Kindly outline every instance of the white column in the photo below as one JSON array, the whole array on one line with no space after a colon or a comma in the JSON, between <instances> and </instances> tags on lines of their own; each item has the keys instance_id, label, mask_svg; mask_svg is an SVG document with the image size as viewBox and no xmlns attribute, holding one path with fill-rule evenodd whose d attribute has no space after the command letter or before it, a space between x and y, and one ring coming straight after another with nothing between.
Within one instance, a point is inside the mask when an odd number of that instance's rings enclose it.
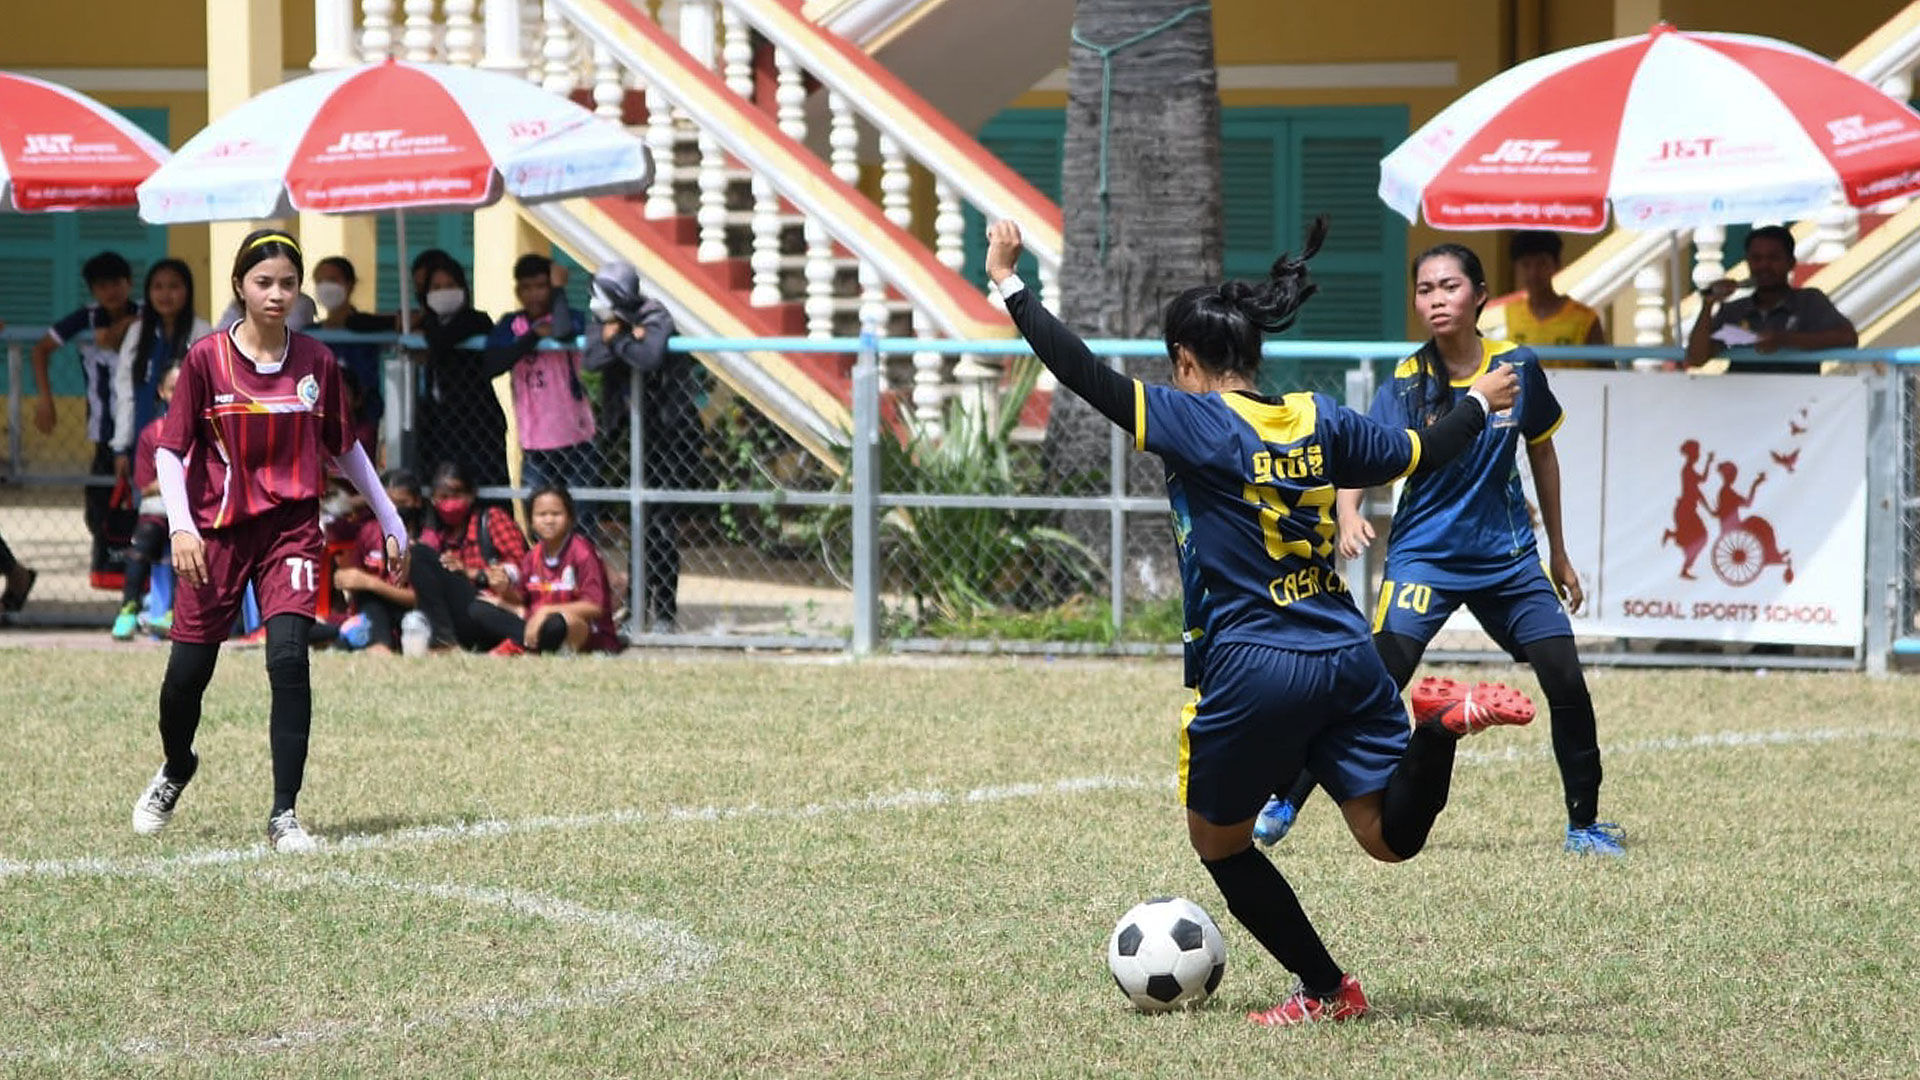
<instances>
[{"instance_id":1,"label":"white column","mask_svg":"<svg viewBox=\"0 0 1920 1080\"><path fill-rule=\"evenodd\" d=\"M1665 345L1668 324L1667 301L1667 275L1663 260L1651 263L1636 272L1632 280L1635 293L1635 307L1633 320L1635 345Z\"/></svg>"},{"instance_id":2,"label":"white column","mask_svg":"<svg viewBox=\"0 0 1920 1080\"><path fill-rule=\"evenodd\" d=\"M934 225L936 258L943 265L957 272L963 271L965 219L961 203L951 185L943 179L935 178L935 215Z\"/></svg>"},{"instance_id":3,"label":"white column","mask_svg":"<svg viewBox=\"0 0 1920 1080\"><path fill-rule=\"evenodd\" d=\"M610 119L617 124L621 123L626 90L623 80L623 72L608 48L596 41L592 45L592 58L594 78L592 93L596 114Z\"/></svg>"},{"instance_id":4,"label":"white column","mask_svg":"<svg viewBox=\"0 0 1920 1080\"><path fill-rule=\"evenodd\" d=\"M828 105L830 116L829 136L831 171L844 182L852 186L858 186L860 172L857 154L859 139L856 114L847 99L837 92L829 92Z\"/></svg>"},{"instance_id":5,"label":"white column","mask_svg":"<svg viewBox=\"0 0 1920 1080\"><path fill-rule=\"evenodd\" d=\"M835 271L831 238L822 222L811 216L806 219L805 232L807 248L805 275L807 283L806 311L808 336L815 338L830 338L833 334L834 299L833 295Z\"/></svg>"},{"instance_id":6,"label":"white column","mask_svg":"<svg viewBox=\"0 0 1920 1080\"><path fill-rule=\"evenodd\" d=\"M445 59L448 64L460 66L473 66L477 59L476 49L477 37L474 16L477 7L476 0L443 0L444 28L443 40Z\"/></svg>"},{"instance_id":7,"label":"white column","mask_svg":"<svg viewBox=\"0 0 1920 1080\"><path fill-rule=\"evenodd\" d=\"M1828 204L1815 214L1814 246L1807 261L1817 264L1830 263L1842 257L1858 237L1858 213L1837 191Z\"/></svg>"},{"instance_id":8,"label":"white column","mask_svg":"<svg viewBox=\"0 0 1920 1080\"><path fill-rule=\"evenodd\" d=\"M484 31L485 53L480 66L486 69L512 74L523 74L527 68L524 49L522 11L519 0L485 0L483 24Z\"/></svg>"},{"instance_id":9,"label":"white column","mask_svg":"<svg viewBox=\"0 0 1920 1080\"><path fill-rule=\"evenodd\" d=\"M315 52L308 66L315 72L356 66L359 61L355 52L353 39L354 21L352 0L315 0L314 10L315 28Z\"/></svg>"},{"instance_id":10,"label":"white column","mask_svg":"<svg viewBox=\"0 0 1920 1080\"><path fill-rule=\"evenodd\" d=\"M1725 228L1721 226L1706 226L1693 230L1694 261L1691 279L1697 290L1725 276L1724 256Z\"/></svg>"},{"instance_id":11,"label":"white column","mask_svg":"<svg viewBox=\"0 0 1920 1080\"><path fill-rule=\"evenodd\" d=\"M943 418L941 406L945 395L942 376L943 358L941 354L928 350L913 353L912 364L914 370L911 397L916 426L937 440L943 433ZM917 310L913 313L913 323L916 337L932 324L923 311Z\"/></svg>"},{"instance_id":12,"label":"white column","mask_svg":"<svg viewBox=\"0 0 1920 1080\"><path fill-rule=\"evenodd\" d=\"M776 46L774 57L776 73L776 86L775 95L777 124L784 133L796 141L804 143L807 137L807 125L804 106L806 95L802 72L797 63L787 51Z\"/></svg>"},{"instance_id":13,"label":"white column","mask_svg":"<svg viewBox=\"0 0 1920 1080\"><path fill-rule=\"evenodd\" d=\"M887 333L890 322L890 313L887 303L886 283L878 267L869 261L862 260L858 270L861 289L861 300L859 310L859 319L863 329L871 328L883 336Z\"/></svg>"},{"instance_id":14,"label":"white column","mask_svg":"<svg viewBox=\"0 0 1920 1080\"><path fill-rule=\"evenodd\" d=\"M562 95L570 94L576 84L574 44L570 29L557 5L547 4L544 8L543 26L544 30L542 47L543 67L542 86L550 92Z\"/></svg>"},{"instance_id":15,"label":"white column","mask_svg":"<svg viewBox=\"0 0 1920 1080\"><path fill-rule=\"evenodd\" d=\"M674 184L680 171L675 159L676 149L676 128L672 109L665 95L657 87L650 85L646 91L648 114L646 141L654 163L655 174L647 195L644 211L648 219L657 220L675 217Z\"/></svg>"},{"instance_id":16,"label":"white column","mask_svg":"<svg viewBox=\"0 0 1920 1080\"><path fill-rule=\"evenodd\" d=\"M530 81L544 85L546 68L544 56L545 6L540 0L521 0L522 42L522 54L525 58L525 74Z\"/></svg>"},{"instance_id":17,"label":"white column","mask_svg":"<svg viewBox=\"0 0 1920 1080\"><path fill-rule=\"evenodd\" d=\"M910 193L911 181L904 152L894 139L882 133L878 141L882 170L880 182L883 214L903 230L912 231L912 214Z\"/></svg>"},{"instance_id":18,"label":"white column","mask_svg":"<svg viewBox=\"0 0 1920 1080\"><path fill-rule=\"evenodd\" d=\"M698 259L704 263L727 259L726 228L727 217L726 198L727 180L725 155L718 138L703 131L698 140L700 158L698 178L699 206L697 217L699 228Z\"/></svg>"},{"instance_id":19,"label":"white column","mask_svg":"<svg viewBox=\"0 0 1920 1080\"><path fill-rule=\"evenodd\" d=\"M392 22L393 0L363 0L360 45L362 62L375 63L385 60L393 51Z\"/></svg>"},{"instance_id":20,"label":"white column","mask_svg":"<svg viewBox=\"0 0 1920 1080\"><path fill-rule=\"evenodd\" d=\"M733 92L744 100L751 100L754 89L752 66L753 53L750 30L746 18L730 5L723 5L721 10L724 38L722 54L724 81Z\"/></svg>"},{"instance_id":21,"label":"white column","mask_svg":"<svg viewBox=\"0 0 1920 1080\"><path fill-rule=\"evenodd\" d=\"M434 41L435 37L433 16L434 0L405 0L403 7L405 14L405 24L402 40L404 58L413 62L430 62L435 60Z\"/></svg>"},{"instance_id":22,"label":"white column","mask_svg":"<svg viewBox=\"0 0 1920 1080\"><path fill-rule=\"evenodd\" d=\"M779 197L771 181L756 173L751 183L754 208L752 221L753 247L751 257L753 280L750 303L756 306L770 306L780 304L783 298L780 287L780 240L781 226Z\"/></svg>"},{"instance_id":23,"label":"white column","mask_svg":"<svg viewBox=\"0 0 1920 1080\"><path fill-rule=\"evenodd\" d=\"M681 0L679 11L679 41L696 62L709 69L715 68L715 20L712 0Z\"/></svg>"},{"instance_id":24,"label":"white column","mask_svg":"<svg viewBox=\"0 0 1920 1080\"><path fill-rule=\"evenodd\" d=\"M1912 70L1897 73L1886 78L1879 85L1880 89L1904 106L1912 99L1913 85ZM1905 208L1912 201L1911 197L1885 201L1873 208L1876 212L1889 214L1896 213Z\"/></svg>"}]
</instances>

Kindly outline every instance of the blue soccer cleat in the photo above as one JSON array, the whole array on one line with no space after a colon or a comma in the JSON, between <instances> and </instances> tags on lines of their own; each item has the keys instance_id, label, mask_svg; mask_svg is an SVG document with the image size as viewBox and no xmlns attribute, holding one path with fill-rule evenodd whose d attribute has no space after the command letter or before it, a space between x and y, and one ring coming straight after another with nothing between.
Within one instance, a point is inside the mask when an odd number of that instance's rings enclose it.
<instances>
[{"instance_id":1,"label":"blue soccer cleat","mask_svg":"<svg viewBox=\"0 0 1920 1080\"><path fill-rule=\"evenodd\" d=\"M1271 846L1283 838L1289 831L1296 818L1297 810L1288 800L1278 797L1271 797L1256 818L1253 834L1256 841L1263 846Z\"/></svg>"},{"instance_id":2,"label":"blue soccer cleat","mask_svg":"<svg viewBox=\"0 0 1920 1080\"><path fill-rule=\"evenodd\" d=\"M1589 826L1581 827L1568 826L1564 846L1565 851L1581 855L1597 855L1619 857L1625 856L1624 844L1625 830L1616 823L1597 822Z\"/></svg>"}]
</instances>

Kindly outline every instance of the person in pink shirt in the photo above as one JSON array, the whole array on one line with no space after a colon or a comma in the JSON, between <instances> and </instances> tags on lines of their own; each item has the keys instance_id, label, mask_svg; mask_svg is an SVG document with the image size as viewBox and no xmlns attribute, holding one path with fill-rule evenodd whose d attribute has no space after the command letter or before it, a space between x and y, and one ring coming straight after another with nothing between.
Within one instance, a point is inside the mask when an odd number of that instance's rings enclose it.
<instances>
[{"instance_id":1,"label":"person in pink shirt","mask_svg":"<svg viewBox=\"0 0 1920 1080\"><path fill-rule=\"evenodd\" d=\"M523 482L529 489L556 482L573 487L593 486L598 479L593 443L596 432L593 406L581 377L582 352L574 347L556 348L542 342L572 342L589 324L584 314L569 307L563 293L554 285L551 259L531 254L519 257L514 268L516 295L524 307L499 319L488 338L484 371L488 379L510 372L515 421L523 457Z\"/></svg>"},{"instance_id":2,"label":"person in pink shirt","mask_svg":"<svg viewBox=\"0 0 1920 1080\"><path fill-rule=\"evenodd\" d=\"M577 531L573 499L564 486L546 485L534 492L529 505L535 543L514 568L499 567L489 573L495 601L476 600L474 617L502 639L494 653L554 652L565 646L580 652L616 652L622 647L610 618L614 607L605 569L595 547Z\"/></svg>"}]
</instances>

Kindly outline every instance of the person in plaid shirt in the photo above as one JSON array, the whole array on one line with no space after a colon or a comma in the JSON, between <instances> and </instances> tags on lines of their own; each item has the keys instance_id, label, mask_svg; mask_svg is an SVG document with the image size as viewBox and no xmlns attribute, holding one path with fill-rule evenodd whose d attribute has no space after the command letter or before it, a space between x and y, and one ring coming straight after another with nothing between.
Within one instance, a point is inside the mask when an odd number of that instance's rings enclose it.
<instances>
[{"instance_id":1,"label":"person in plaid shirt","mask_svg":"<svg viewBox=\"0 0 1920 1080\"><path fill-rule=\"evenodd\" d=\"M462 465L449 460L438 465L432 483L432 522L423 531L412 558L416 608L430 621L436 646L476 650L490 647L498 640L468 616L474 599L494 595L487 578L491 569L517 564L529 548L525 537L510 515L498 507L477 505L473 482Z\"/></svg>"}]
</instances>

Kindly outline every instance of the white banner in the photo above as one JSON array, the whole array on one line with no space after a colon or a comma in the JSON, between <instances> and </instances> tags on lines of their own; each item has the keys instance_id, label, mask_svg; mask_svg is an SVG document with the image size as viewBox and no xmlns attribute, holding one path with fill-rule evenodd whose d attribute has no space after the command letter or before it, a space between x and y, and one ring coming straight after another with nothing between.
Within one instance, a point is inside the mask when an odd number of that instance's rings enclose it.
<instances>
[{"instance_id":1,"label":"white banner","mask_svg":"<svg viewBox=\"0 0 1920 1080\"><path fill-rule=\"evenodd\" d=\"M1562 479L1563 526L1570 558L1581 576L1588 601L1573 623L1576 634L1852 646L1862 641L1864 609L1867 389L1862 378L1785 375L1684 376L1637 373L1554 371L1549 378L1568 417L1554 438Z\"/></svg>"}]
</instances>

